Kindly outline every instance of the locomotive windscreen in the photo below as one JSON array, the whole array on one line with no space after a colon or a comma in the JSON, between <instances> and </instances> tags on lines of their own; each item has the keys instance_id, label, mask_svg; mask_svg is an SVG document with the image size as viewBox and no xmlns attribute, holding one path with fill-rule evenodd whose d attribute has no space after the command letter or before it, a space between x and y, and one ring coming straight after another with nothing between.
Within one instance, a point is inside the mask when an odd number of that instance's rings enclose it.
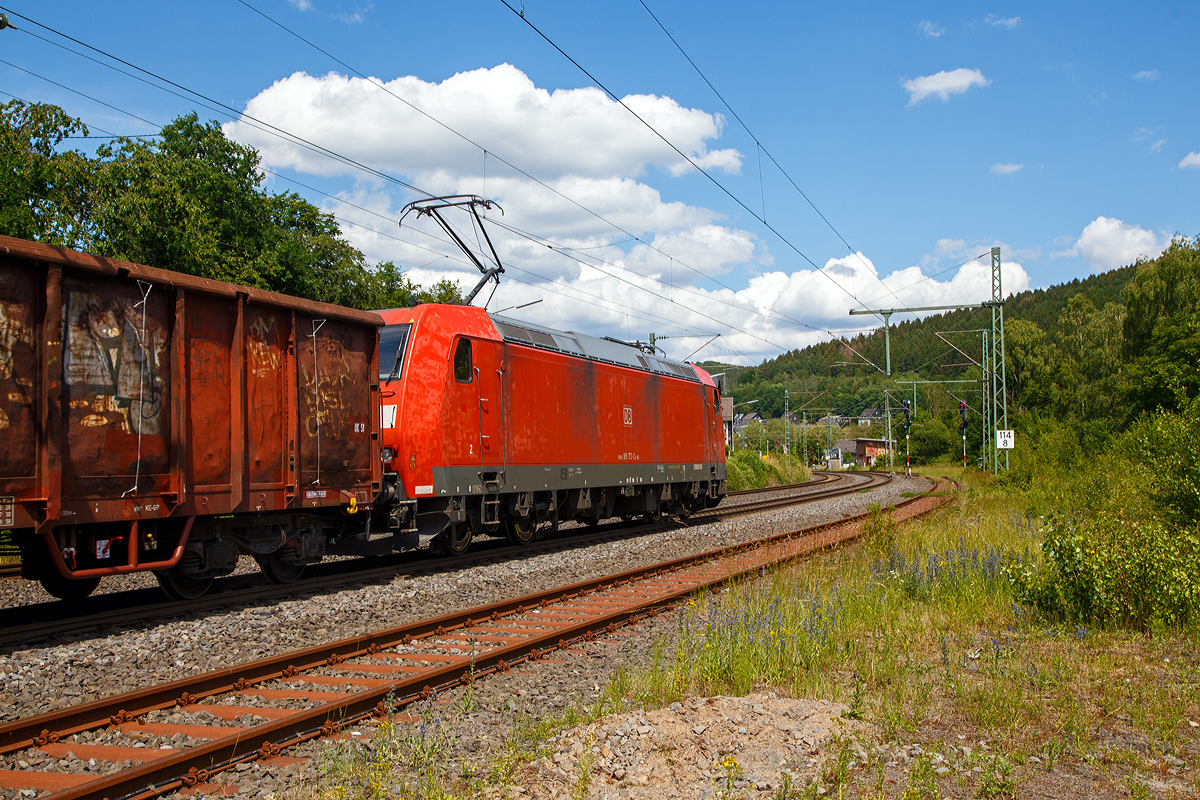
<instances>
[{"instance_id":1,"label":"locomotive windscreen","mask_svg":"<svg viewBox=\"0 0 1200 800\"><path fill-rule=\"evenodd\" d=\"M386 382L399 377L402 371L406 348L412 325L410 324L389 325L381 330L379 342L379 356L380 380Z\"/></svg>"}]
</instances>

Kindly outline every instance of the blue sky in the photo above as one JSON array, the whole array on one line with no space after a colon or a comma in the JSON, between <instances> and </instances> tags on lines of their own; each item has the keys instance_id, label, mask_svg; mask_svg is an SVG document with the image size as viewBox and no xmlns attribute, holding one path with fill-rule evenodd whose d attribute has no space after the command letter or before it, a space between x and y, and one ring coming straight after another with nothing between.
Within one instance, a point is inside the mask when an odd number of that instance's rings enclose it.
<instances>
[{"instance_id":1,"label":"blue sky","mask_svg":"<svg viewBox=\"0 0 1200 800\"><path fill-rule=\"evenodd\" d=\"M685 356L715 332L723 335L698 356L753 362L867 323L845 314L850 307L911 306L986 300L987 272L973 257L1001 245L1007 289L1048 286L1157 254L1172 235L1200 233L1200 114L1197 102L1196 7L1182 4L745 4L645 1L754 134L747 133L636 0L593 4L525 2L524 17L700 164L754 213L743 208L659 141L498 0L440 4L246 0L259 10L488 150L473 147L236 1L199 4L8 2L11 11L430 192L487 194L521 233L492 229L509 275L489 303L492 309L543 299L522 314L546 324L632 338L669 333L671 355ZM226 124L229 136L260 148L272 190L296 190L341 219L348 237L374 261L393 259L421 283L449 276L470 287L474 276L432 229L395 228L400 208L415 196L389 181L341 167L219 113L93 64L31 36L76 46L14 15L19 31L0 31L3 60L96 99L90 100L0 63L0 89L25 100L57 103L98 129L127 135L155 129L95 101L161 124L189 110ZM854 250L853 254L756 145L756 137ZM512 172L497 155L542 183Z\"/></svg>"}]
</instances>

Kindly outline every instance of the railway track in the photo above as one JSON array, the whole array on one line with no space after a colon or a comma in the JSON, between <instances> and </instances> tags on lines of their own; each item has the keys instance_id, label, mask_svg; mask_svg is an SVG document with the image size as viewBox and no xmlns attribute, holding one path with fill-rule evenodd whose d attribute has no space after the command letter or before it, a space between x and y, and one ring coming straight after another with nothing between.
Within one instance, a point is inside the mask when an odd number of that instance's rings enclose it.
<instances>
[{"instance_id":1,"label":"railway track","mask_svg":"<svg viewBox=\"0 0 1200 800\"><path fill-rule=\"evenodd\" d=\"M495 603L260 660L33 717L0 726L0 752L9 768L0 770L0 788L48 790L63 800L140 800L185 788L206 793L229 789L209 782L216 774L254 760L287 764L287 749L316 738L340 736L348 726L393 714L438 692L536 661L657 615L695 593L855 538L868 514L861 515ZM899 519L910 519L935 509L947 500L925 494L893 505ZM156 743L170 740L169 750Z\"/></svg>"},{"instance_id":2,"label":"railway track","mask_svg":"<svg viewBox=\"0 0 1200 800\"><path fill-rule=\"evenodd\" d=\"M296 582L284 585L264 583L259 574L232 576L214 585L214 591L196 600L164 601L157 587L92 596L85 605L56 602L0 609L0 644L33 644L59 636L102 626L119 626L219 607L252 605L271 598L301 593L311 594L331 590L348 584L390 580L395 577L472 566L490 560L527 557L563 549L589 546L597 543L703 524L876 488L892 480L889 473L822 474L817 481L730 494L731 503L696 513L684 523L670 518L654 524L607 523L593 528L568 528L527 547L514 547L505 539L480 540L465 557L431 557L424 551L386 558L383 565L364 568L360 559L326 563Z\"/></svg>"},{"instance_id":3,"label":"railway track","mask_svg":"<svg viewBox=\"0 0 1200 800\"><path fill-rule=\"evenodd\" d=\"M731 498L741 496L751 496L757 494L793 490L810 487L837 480L841 476L830 474L820 474L811 480L803 483L738 491L729 493L726 497ZM21 564L19 560L0 563L0 580L21 578Z\"/></svg>"}]
</instances>

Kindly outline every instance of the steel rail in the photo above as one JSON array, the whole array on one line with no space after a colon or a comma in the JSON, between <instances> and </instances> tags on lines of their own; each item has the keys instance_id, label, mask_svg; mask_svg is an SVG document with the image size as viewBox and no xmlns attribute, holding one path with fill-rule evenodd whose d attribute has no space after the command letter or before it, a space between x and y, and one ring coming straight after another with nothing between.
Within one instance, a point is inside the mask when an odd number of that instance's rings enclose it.
<instances>
[{"instance_id":1,"label":"steel rail","mask_svg":"<svg viewBox=\"0 0 1200 800\"><path fill-rule=\"evenodd\" d=\"M769 492L795 490L819 485L836 479L842 476L826 473L817 475L809 481L798 483L729 492L726 496L731 498ZM0 580L21 577L21 561L0 563Z\"/></svg>"},{"instance_id":2,"label":"steel rail","mask_svg":"<svg viewBox=\"0 0 1200 800\"><path fill-rule=\"evenodd\" d=\"M282 749L318 737L334 734L347 724L389 714L419 698L544 656L644 619L694 593L854 538L862 529L867 513L562 587L264 659L0 726L0 754L54 743L71 734L110 724L130 723L142 714L175 706L205 711L216 706L195 706L200 699L230 692L252 692L254 686L270 681L292 679L310 669L329 667L350 672L363 670L348 660L377 657L388 650L432 641L435 649L446 636L462 640L466 631L552 608L554 602L567 609L548 613L569 618L556 625L544 616L525 624L551 625L551 630L530 629L528 639L511 634L496 638L505 643L470 658L441 658L445 663L394 681L374 681L368 689L223 738L211 740L56 793L62 800L149 797L187 785L202 784L213 774L247 760L273 757ZM941 506L925 493L893 505L894 510L922 503L907 519ZM590 603L597 613L583 611ZM417 653L408 660L422 660Z\"/></svg>"},{"instance_id":3,"label":"steel rail","mask_svg":"<svg viewBox=\"0 0 1200 800\"><path fill-rule=\"evenodd\" d=\"M621 538L628 538L675 529L680 525L689 525L822 500L875 487L891 479L889 473L853 473L857 477L868 477L867 481L843 487L837 479L833 487L756 502L714 508L695 513L685 522L667 518L659 523L632 527L622 522L607 523L581 536L574 527L529 546L518 547L497 541L490 549L475 549L465 556L416 559L377 567L336 570L330 574L307 578L288 584L261 584L208 594L196 600L160 601L123 608L110 608L80 616L66 616L57 621L48 617L56 610L73 608L60 603L41 604L27 607L37 617L36 621L18 625L0 626L0 644L17 643L25 644L94 627L120 625L216 607L249 602L301 592L317 592L352 583L389 579L396 576L472 565L483 559L509 556L524 557ZM827 483L831 480L850 476L823 476L824 480L758 490L746 490L747 495L770 491L793 491ZM115 600L99 602L121 602L118 595L97 595ZM0 617L20 613L14 609L0 613Z\"/></svg>"}]
</instances>

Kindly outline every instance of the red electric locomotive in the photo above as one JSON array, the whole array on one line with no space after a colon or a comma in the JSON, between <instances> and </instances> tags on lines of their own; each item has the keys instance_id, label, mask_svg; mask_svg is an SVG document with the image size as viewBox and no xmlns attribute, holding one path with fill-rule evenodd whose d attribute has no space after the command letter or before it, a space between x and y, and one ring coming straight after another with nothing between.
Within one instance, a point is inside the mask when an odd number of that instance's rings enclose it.
<instances>
[{"instance_id":1,"label":"red electric locomotive","mask_svg":"<svg viewBox=\"0 0 1200 800\"><path fill-rule=\"evenodd\" d=\"M391 525L449 552L465 551L474 533L503 531L516 544L532 542L539 525L574 519L593 524L612 516L657 518L663 513L684 515L720 501L725 492L724 444L718 387L704 370L620 342L518 322L469 306L420 305L415 308L379 312L386 323L380 338L382 458L388 467L383 478L393 511Z\"/></svg>"}]
</instances>

